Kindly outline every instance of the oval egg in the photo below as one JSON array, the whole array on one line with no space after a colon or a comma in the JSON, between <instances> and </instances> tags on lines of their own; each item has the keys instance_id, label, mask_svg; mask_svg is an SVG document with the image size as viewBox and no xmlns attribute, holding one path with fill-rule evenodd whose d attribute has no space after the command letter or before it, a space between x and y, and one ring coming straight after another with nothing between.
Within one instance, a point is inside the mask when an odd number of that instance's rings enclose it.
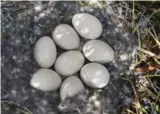
<instances>
[{"instance_id":1,"label":"oval egg","mask_svg":"<svg viewBox=\"0 0 160 114\"><path fill-rule=\"evenodd\" d=\"M34 47L34 57L39 66L43 68L47 68L51 67L54 63L56 59L57 54L57 50L54 42L50 37L46 36L42 37L36 42L36 43Z\"/></svg>"},{"instance_id":2,"label":"oval egg","mask_svg":"<svg viewBox=\"0 0 160 114\"><path fill-rule=\"evenodd\" d=\"M96 62L104 64L110 62L114 60L114 50L106 43L100 40L91 40L87 42L86 42L83 47L83 52L86 58L91 61L94 62Z\"/></svg>"},{"instance_id":3,"label":"oval egg","mask_svg":"<svg viewBox=\"0 0 160 114\"><path fill-rule=\"evenodd\" d=\"M98 63L89 63L85 65L84 65L81 70L80 73L81 78L85 84L92 88L102 88L106 86L109 82L110 78L110 75L107 69L102 65Z\"/></svg>"},{"instance_id":4,"label":"oval egg","mask_svg":"<svg viewBox=\"0 0 160 114\"><path fill-rule=\"evenodd\" d=\"M66 24L61 24L57 26L53 32L52 36L55 42L60 48L68 50L75 49L79 47L80 41L79 37L78 35L72 27Z\"/></svg>"},{"instance_id":5,"label":"oval egg","mask_svg":"<svg viewBox=\"0 0 160 114\"><path fill-rule=\"evenodd\" d=\"M80 79L76 76L71 76L67 78L63 81L63 82L60 89L60 96L62 101L66 99L64 98L71 97L78 94L79 93L84 90L84 86Z\"/></svg>"},{"instance_id":6,"label":"oval egg","mask_svg":"<svg viewBox=\"0 0 160 114\"><path fill-rule=\"evenodd\" d=\"M55 67L54 65L56 72L58 72L60 75L67 76L71 75L79 71L82 66L83 65L85 60L83 54L79 51L69 51L62 53L57 59L55 63Z\"/></svg>"},{"instance_id":7,"label":"oval egg","mask_svg":"<svg viewBox=\"0 0 160 114\"><path fill-rule=\"evenodd\" d=\"M60 86L62 82L61 78L55 71L48 69L39 69L38 71L34 73L32 79L30 81L30 85L35 88L37 89L45 92L49 92L57 90Z\"/></svg>"},{"instance_id":8,"label":"oval egg","mask_svg":"<svg viewBox=\"0 0 160 114\"><path fill-rule=\"evenodd\" d=\"M74 15L72 19L72 23L77 32L84 38L89 39L95 39L99 37L101 35L102 31L102 25L100 21L94 16L90 14L86 13L81 13Z\"/></svg>"}]
</instances>

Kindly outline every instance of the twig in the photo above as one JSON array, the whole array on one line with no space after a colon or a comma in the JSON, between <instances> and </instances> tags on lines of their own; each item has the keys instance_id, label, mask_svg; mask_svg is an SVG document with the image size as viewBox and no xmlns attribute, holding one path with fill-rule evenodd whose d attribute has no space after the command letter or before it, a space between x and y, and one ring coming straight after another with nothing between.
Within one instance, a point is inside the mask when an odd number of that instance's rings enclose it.
<instances>
[{"instance_id":1,"label":"twig","mask_svg":"<svg viewBox=\"0 0 160 114\"><path fill-rule=\"evenodd\" d=\"M134 21L135 17L135 7L134 0L133 0L132 13L132 31L134 31L135 23Z\"/></svg>"},{"instance_id":2,"label":"twig","mask_svg":"<svg viewBox=\"0 0 160 114\"><path fill-rule=\"evenodd\" d=\"M139 67L135 68L135 71L151 71L156 69L160 69L160 65L158 64L154 65L148 65L143 67Z\"/></svg>"},{"instance_id":3,"label":"twig","mask_svg":"<svg viewBox=\"0 0 160 114\"><path fill-rule=\"evenodd\" d=\"M160 75L152 74L154 75L145 75L142 77L149 77L147 78L154 77L160 77Z\"/></svg>"},{"instance_id":4,"label":"twig","mask_svg":"<svg viewBox=\"0 0 160 114\"><path fill-rule=\"evenodd\" d=\"M155 54L149 51L142 48L140 48L138 47L137 49L142 52L152 57L155 57L156 59L160 59L160 56L158 56Z\"/></svg>"},{"instance_id":5,"label":"twig","mask_svg":"<svg viewBox=\"0 0 160 114\"><path fill-rule=\"evenodd\" d=\"M122 79L129 81L133 89L134 94L136 98L136 100L138 103L139 105L140 103L138 96L136 92L136 90L133 84L130 79L124 78ZM137 107L136 110L137 114L141 114L141 111L137 110ZM140 105L140 107L141 107L141 106Z\"/></svg>"},{"instance_id":6,"label":"twig","mask_svg":"<svg viewBox=\"0 0 160 114\"><path fill-rule=\"evenodd\" d=\"M150 30L147 31L149 32L152 37L158 45L160 49L160 42L158 41L158 36L155 34L155 32L154 32L155 36L152 34ZM153 31L155 31L153 30ZM155 37L156 37L156 38ZM160 38L159 39L160 39Z\"/></svg>"}]
</instances>

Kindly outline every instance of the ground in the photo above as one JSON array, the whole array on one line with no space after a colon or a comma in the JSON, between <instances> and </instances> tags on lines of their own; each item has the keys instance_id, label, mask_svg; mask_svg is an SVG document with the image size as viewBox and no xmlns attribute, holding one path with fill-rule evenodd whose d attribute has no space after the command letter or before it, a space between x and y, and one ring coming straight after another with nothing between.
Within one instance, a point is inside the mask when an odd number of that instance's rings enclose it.
<instances>
[{"instance_id":1,"label":"ground","mask_svg":"<svg viewBox=\"0 0 160 114\"><path fill-rule=\"evenodd\" d=\"M93 3L89 2L66 2L3 2L1 7L2 11L1 46L1 58L2 74L1 83L2 87L1 94L2 114L75 114L79 113L90 114L96 114L100 113L107 114L156 114L160 113L160 102L159 98L160 84L159 80L160 72L160 60L160 36L159 38L160 23L159 2L114 2L110 3L106 2L97 2ZM71 20L73 15L80 12L87 12L97 17L101 22L103 26L103 32L100 39L108 43L114 49L116 54L115 61L104 66L109 70L111 77L111 82L103 89L99 90L86 87L86 91L82 93L74 98L70 98L63 102L60 102L59 91L48 93L41 92L31 87L29 83L33 73L39 68L33 57L33 48L36 41L42 36L46 35L50 36L55 27L59 24L64 23L71 25ZM86 113L86 108L92 109L93 104L88 100L95 95L100 96L96 99L101 102L101 108L94 111L96 112ZM65 51L61 49L58 49L58 54ZM82 38L80 38L82 42L86 41ZM85 106L89 103L89 107ZM74 110L72 110L74 106Z\"/></svg>"}]
</instances>

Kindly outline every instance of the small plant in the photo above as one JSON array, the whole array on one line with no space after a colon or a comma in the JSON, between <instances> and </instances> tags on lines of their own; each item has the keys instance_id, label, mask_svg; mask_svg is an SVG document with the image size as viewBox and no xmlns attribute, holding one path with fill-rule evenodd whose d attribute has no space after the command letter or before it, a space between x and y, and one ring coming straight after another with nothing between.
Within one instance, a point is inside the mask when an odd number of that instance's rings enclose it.
<instances>
[{"instance_id":1,"label":"small plant","mask_svg":"<svg viewBox=\"0 0 160 114\"><path fill-rule=\"evenodd\" d=\"M15 113L16 112L16 114L32 114L32 113L28 108L20 106L20 104L10 101L2 100L1 103L2 106L1 107L2 111L10 113ZM9 109L12 109L12 112L10 112L11 110ZM13 112L14 110L15 112Z\"/></svg>"}]
</instances>

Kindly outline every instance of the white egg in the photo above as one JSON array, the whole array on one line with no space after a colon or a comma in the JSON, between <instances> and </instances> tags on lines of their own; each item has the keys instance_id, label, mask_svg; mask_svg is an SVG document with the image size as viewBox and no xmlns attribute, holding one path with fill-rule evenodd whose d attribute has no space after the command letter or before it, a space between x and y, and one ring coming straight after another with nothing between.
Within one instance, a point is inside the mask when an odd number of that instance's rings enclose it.
<instances>
[{"instance_id":1,"label":"white egg","mask_svg":"<svg viewBox=\"0 0 160 114\"><path fill-rule=\"evenodd\" d=\"M83 47L83 52L86 58L91 61L94 62L102 63L102 64L110 62L114 60L114 50L106 43L100 40L91 40L87 42L86 42Z\"/></svg>"},{"instance_id":2,"label":"white egg","mask_svg":"<svg viewBox=\"0 0 160 114\"><path fill-rule=\"evenodd\" d=\"M81 70L80 73L81 78L85 84L92 88L102 88L106 86L109 82L110 78L110 75L107 69L102 65L98 63L89 63L85 65L84 65Z\"/></svg>"},{"instance_id":3,"label":"white egg","mask_svg":"<svg viewBox=\"0 0 160 114\"><path fill-rule=\"evenodd\" d=\"M95 39L99 37L101 35L102 31L102 25L100 21L94 16L90 14L86 13L81 13L74 15L72 19L72 23L74 27L81 36L87 39Z\"/></svg>"},{"instance_id":4,"label":"white egg","mask_svg":"<svg viewBox=\"0 0 160 114\"><path fill-rule=\"evenodd\" d=\"M55 71L48 69L39 69L38 71L34 73L32 78L30 82L30 85L35 88L42 91L47 92L53 91L57 90L60 86L62 82L61 78Z\"/></svg>"},{"instance_id":5,"label":"white egg","mask_svg":"<svg viewBox=\"0 0 160 114\"><path fill-rule=\"evenodd\" d=\"M80 40L78 35L72 27L66 24L61 24L57 26L53 32L52 36L54 40L59 47L63 49L69 50L78 48L80 43Z\"/></svg>"},{"instance_id":6,"label":"white egg","mask_svg":"<svg viewBox=\"0 0 160 114\"><path fill-rule=\"evenodd\" d=\"M56 73L57 71L60 75L67 76L71 75L79 71L82 66L83 65L85 60L83 54L81 52L77 51L68 51L63 53L57 58L57 59L55 63L55 67Z\"/></svg>"},{"instance_id":7,"label":"white egg","mask_svg":"<svg viewBox=\"0 0 160 114\"><path fill-rule=\"evenodd\" d=\"M78 94L79 93L84 90L84 86L80 79L76 76L71 76L67 78L63 81L63 82L60 89L60 96L61 100L63 100L68 97L71 97Z\"/></svg>"},{"instance_id":8,"label":"white egg","mask_svg":"<svg viewBox=\"0 0 160 114\"><path fill-rule=\"evenodd\" d=\"M54 63L57 55L57 52L56 47L54 42L50 37L46 36L42 37L36 42L34 49L34 57L39 66L43 68L47 68L51 67Z\"/></svg>"}]
</instances>

